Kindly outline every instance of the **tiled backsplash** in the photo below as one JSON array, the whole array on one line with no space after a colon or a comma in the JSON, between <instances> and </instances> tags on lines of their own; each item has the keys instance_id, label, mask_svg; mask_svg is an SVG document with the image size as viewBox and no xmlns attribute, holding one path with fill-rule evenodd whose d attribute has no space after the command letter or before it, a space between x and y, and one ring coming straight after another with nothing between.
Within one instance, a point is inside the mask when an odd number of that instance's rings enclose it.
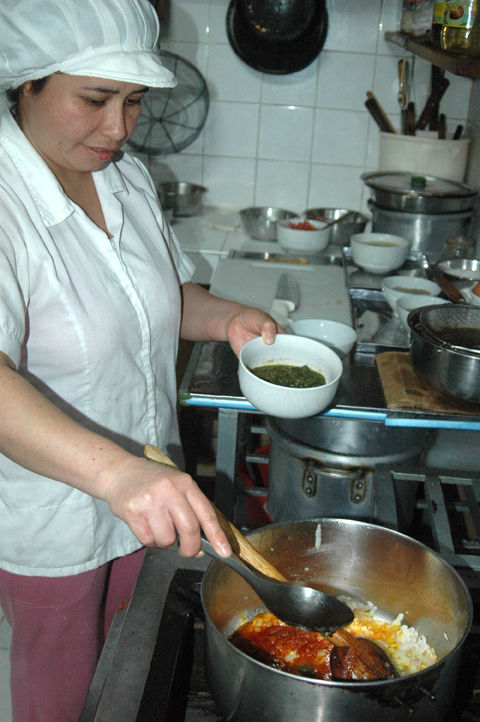
<instances>
[{"instance_id":1,"label":"tiled backsplash","mask_svg":"<svg viewBox=\"0 0 480 722\"><path fill-rule=\"evenodd\" d=\"M363 172L378 167L378 130L364 107L367 89L373 90L394 124L399 123L397 61L402 55L402 49L385 42L383 31L397 27L398 0L327 0L329 27L325 48L312 64L298 73L276 76L255 71L240 60L229 45L226 32L227 0L170 0L170 22L162 28L161 47L191 61L206 78L210 94L210 109L204 129L193 144L180 153L150 160L150 169L157 180L175 178L204 184L208 189L206 203L219 206L278 205L297 211L314 206L334 206L366 209L366 191L360 177ZM472 85L470 80L449 75L450 86L442 102L442 112L446 113L450 130L467 119ZM430 65L423 60L411 58L414 68L416 106L421 109L429 93Z\"/></svg>"}]
</instances>

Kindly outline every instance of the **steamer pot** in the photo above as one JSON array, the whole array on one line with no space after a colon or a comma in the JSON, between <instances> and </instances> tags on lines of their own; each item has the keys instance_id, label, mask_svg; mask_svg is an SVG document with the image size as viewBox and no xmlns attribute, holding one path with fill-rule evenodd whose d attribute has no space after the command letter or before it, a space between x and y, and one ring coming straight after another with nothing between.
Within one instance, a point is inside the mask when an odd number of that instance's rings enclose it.
<instances>
[{"instance_id":1,"label":"steamer pot","mask_svg":"<svg viewBox=\"0 0 480 722\"><path fill-rule=\"evenodd\" d=\"M392 498L384 496L385 488L379 490L374 471L381 466L389 468L417 458L431 443L433 436L429 430L387 427L381 422L351 419L320 417L296 420L268 417L267 425L270 441L268 497L267 507L270 517L276 522L332 515L379 522L390 526L392 518ZM399 530L407 530L411 523L415 509L418 483L412 481L394 480L393 489Z\"/></svg>"},{"instance_id":2,"label":"steamer pot","mask_svg":"<svg viewBox=\"0 0 480 722\"><path fill-rule=\"evenodd\" d=\"M362 174L362 179L370 189L371 197L368 204L372 213L372 232L386 232L402 236L411 241L411 250L440 254L444 252L447 238L467 238L469 233L478 192L471 186L458 182L429 175L422 175L401 171L376 171Z\"/></svg>"},{"instance_id":3,"label":"steamer pot","mask_svg":"<svg viewBox=\"0 0 480 722\"><path fill-rule=\"evenodd\" d=\"M300 722L321 722L352 719L386 722L439 722L447 719L452 706L462 647L472 622L472 605L469 593L460 577L441 557L413 539L382 527L353 520L331 519L316 519L269 525L249 535L250 542L288 577L320 585L330 590L342 590L364 601L371 601L390 618L404 612L406 623L414 625L437 651L439 662L426 670L399 679L362 683L315 680L299 677L267 666L247 656L228 641L228 635L240 624L264 609L259 599L244 580L219 561L212 562L204 577L201 592L206 628L206 668L210 689L222 716L232 722L277 722L282 719Z\"/></svg>"},{"instance_id":4,"label":"steamer pot","mask_svg":"<svg viewBox=\"0 0 480 722\"><path fill-rule=\"evenodd\" d=\"M423 213L384 209L377 205L370 199L368 205L372 215L372 232L383 232L402 236L411 241L411 251L420 251L428 253L436 253L440 254L444 252L449 238L469 238L474 209L458 212L448 213Z\"/></svg>"}]
</instances>

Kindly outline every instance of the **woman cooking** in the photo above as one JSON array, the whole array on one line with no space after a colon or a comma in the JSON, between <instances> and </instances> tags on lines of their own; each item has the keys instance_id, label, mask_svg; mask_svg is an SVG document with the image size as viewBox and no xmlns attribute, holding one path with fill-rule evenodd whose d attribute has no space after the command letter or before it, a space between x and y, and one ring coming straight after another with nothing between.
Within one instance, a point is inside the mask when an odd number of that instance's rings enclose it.
<instances>
[{"instance_id":1,"label":"woman cooking","mask_svg":"<svg viewBox=\"0 0 480 722\"><path fill-rule=\"evenodd\" d=\"M12 627L11 660L14 722L67 722L78 719L104 636L120 599L130 596L146 545L168 546L178 537L183 556L199 553L201 528L219 553L227 556L231 551L210 504L190 476L143 459L143 444L156 444L181 464L176 412L175 364L178 336L192 340L228 340L236 354L246 340L259 334L270 344L278 331L275 322L263 312L214 297L189 281L193 271L160 210L154 185L142 164L119 150L133 131L149 86L171 88L176 82L155 53L159 23L148 0L3 0L0 4L0 91L7 91L10 106L0 119L0 603Z\"/></svg>"}]
</instances>

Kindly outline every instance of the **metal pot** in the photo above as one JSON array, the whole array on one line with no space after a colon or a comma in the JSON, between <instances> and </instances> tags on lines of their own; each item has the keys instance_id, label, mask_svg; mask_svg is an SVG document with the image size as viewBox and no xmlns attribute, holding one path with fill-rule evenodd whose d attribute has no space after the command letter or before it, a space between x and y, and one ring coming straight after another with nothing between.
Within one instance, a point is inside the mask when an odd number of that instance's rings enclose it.
<instances>
[{"instance_id":1,"label":"metal pot","mask_svg":"<svg viewBox=\"0 0 480 722\"><path fill-rule=\"evenodd\" d=\"M472 187L455 181L439 178L435 176L413 174L401 171L375 171L362 174L362 179L371 190L373 199L377 207L390 210L414 213L426 213L436 214L459 213L473 208L479 193Z\"/></svg>"},{"instance_id":2,"label":"metal pot","mask_svg":"<svg viewBox=\"0 0 480 722\"><path fill-rule=\"evenodd\" d=\"M288 577L323 586L331 590L342 590L364 601L371 601L391 618L403 612L407 624L414 625L435 649L440 661L428 669L399 679L371 682L340 682L306 679L272 668L249 657L231 644L227 639L236 627L265 608L245 580L220 562L213 562L204 577L202 585L202 602L205 613L206 641L206 668L210 689L222 716L232 722L277 722L282 719L303 722L356 719L360 720L438 722L447 718L452 705L462 646L471 626L472 604L468 591L457 573L439 556L423 545L399 533L381 527L352 520L321 519L266 526L249 535L251 543Z\"/></svg>"},{"instance_id":3,"label":"metal pot","mask_svg":"<svg viewBox=\"0 0 480 722\"><path fill-rule=\"evenodd\" d=\"M415 508L418 483L411 481L384 479L377 483L376 471L380 466L390 468L418 457L432 440L432 434L427 430L387 427L382 422L324 417L295 420L268 417L267 424L270 440L268 498L267 506L270 517L276 522L333 515L377 522L407 530L411 523Z\"/></svg>"},{"instance_id":4,"label":"metal pot","mask_svg":"<svg viewBox=\"0 0 480 722\"><path fill-rule=\"evenodd\" d=\"M469 346L468 335L470 330L480 338L480 308L465 304L446 304L441 306L422 307L411 312L408 317L408 323L411 333L410 353L412 364L417 374L429 385L449 395L469 402L480 403L480 346L476 351ZM457 337L455 343L448 337L448 333L456 329Z\"/></svg>"},{"instance_id":5,"label":"metal pot","mask_svg":"<svg viewBox=\"0 0 480 722\"><path fill-rule=\"evenodd\" d=\"M445 250L448 239L469 238L474 209L470 209L465 211L448 213L432 213L410 212L395 210L388 210L378 206L370 199L368 205L372 215L372 231L388 233L401 236L411 241L411 251L421 251L431 254L442 254Z\"/></svg>"}]
</instances>

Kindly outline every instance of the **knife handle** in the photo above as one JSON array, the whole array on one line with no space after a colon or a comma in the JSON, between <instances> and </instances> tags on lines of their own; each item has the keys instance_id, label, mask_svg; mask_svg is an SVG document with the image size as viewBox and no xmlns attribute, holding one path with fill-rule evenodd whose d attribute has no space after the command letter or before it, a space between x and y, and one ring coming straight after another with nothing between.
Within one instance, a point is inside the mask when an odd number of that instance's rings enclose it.
<instances>
[{"instance_id":1,"label":"knife handle","mask_svg":"<svg viewBox=\"0 0 480 722\"><path fill-rule=\"evenodd\" d=\"M372 91L367 91L367 100L365 101L365 105L378 126L383 132L397 133L396 132Z\"/></svg>"},{"instance_id":2,"label":"knife handle","mask_svg":"<svg viewBox=\"0 0 480 722\"><path fill-rule=\"evenodd\" d=\"M407 135L415 136L415 109L414 102L409 102L407 108Z\"/></svg>"}]
</instances>

